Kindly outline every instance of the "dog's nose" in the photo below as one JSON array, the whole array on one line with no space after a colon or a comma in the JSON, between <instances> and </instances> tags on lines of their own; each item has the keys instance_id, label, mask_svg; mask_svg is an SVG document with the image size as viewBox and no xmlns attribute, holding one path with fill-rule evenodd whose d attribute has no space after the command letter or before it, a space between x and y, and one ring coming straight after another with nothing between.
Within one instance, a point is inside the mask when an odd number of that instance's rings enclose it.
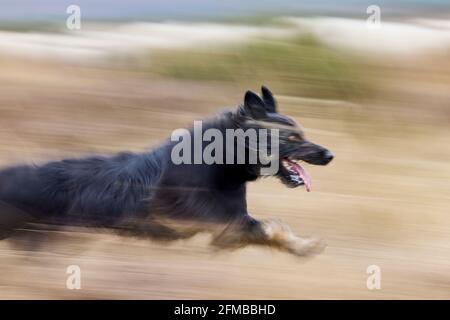
<instances>
[{"instance_id":1,"label":"dog's nose","mask_svg":"<svg viewBox=\"0 0 450 320\"><path fill-rule=\"evenodd\" d=\"M324 158L327 163L328 163L333 160L334 156L333 153L329 152L331 151L326 150L324 153Z\"/></svg>"}]
</instances>

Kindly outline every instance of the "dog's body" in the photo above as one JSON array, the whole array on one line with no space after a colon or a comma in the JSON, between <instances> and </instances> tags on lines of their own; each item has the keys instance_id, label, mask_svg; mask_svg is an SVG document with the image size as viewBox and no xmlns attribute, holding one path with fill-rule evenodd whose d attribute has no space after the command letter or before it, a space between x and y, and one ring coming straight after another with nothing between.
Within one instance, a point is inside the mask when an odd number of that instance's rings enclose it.
<instances>
[{"instance_id":1,"label":"dog's body","mask_svg":"<svg viewBox=\"0 0 450 320\"><path fill-rule=\"evenodd\" d=\"M168 141L152 151L138 154L124 153L111 157L93 157L85 159L72 159L49 163L42 166L21 166L4 169L0 174L0 228L5 236L29 221L57 225L78 225L110 228L135 235L164 240L186 238L205 230L213 232L214 237L213 244L222 247L236 247L248 244L261 244L275 246L293 253L302 255L318 248L320 244L317 240L297 238L284 224L271 221L261 222L251 217L247 211L246 198L246 183L260 177L261 164L174 164L170 156L176 142ZM260 128L274 125L280 127L280 169L276 175L286 184L291 187L309 183L292 159L299 159L316 164L327 164L333 157L326 149L304 140L302 133L292 120L277 113L275 109L275 101L270 91L263 87L263 101L255 93L247 92L244 105L234 112L227 112L204 124L203 131L213 127L223 133L227 129L248 128L250 122Z\"/></svg>"}]
</instances>

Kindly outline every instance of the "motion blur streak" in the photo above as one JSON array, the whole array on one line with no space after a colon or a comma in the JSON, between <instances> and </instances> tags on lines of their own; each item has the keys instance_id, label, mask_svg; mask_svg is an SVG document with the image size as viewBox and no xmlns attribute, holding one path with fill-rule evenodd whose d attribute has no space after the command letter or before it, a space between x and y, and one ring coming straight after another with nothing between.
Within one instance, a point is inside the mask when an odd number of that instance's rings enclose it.
<instances>
[{"instance_id":1,"label":"motion blur streak","mask_svg":"<svg viewBox=\"0 0 450 320\"><path fill-rule=\"evenodd\" d=\"M234 21L194 22L85 23L80 31L73 33L64 29L65 20L57 30L34 26L24 31L16 24L0 26L0 164L34 163L95 153L111 153L125 150L142 151L169 137L174 129L189 126L224 107L241 103L243 91L266 84L277 93L281 111L292 116L303 125L309 138L331 148L337 157L328 167L307 166L314 179L314 192L308 193L283 187L276 179L264 179L249 185L249 211L258 218L280 217L303 235L318 235L326 238L328 246L324 253L308 261L258 247L219 253L210 250L206 234L168 245L78 229L34 232L20 231L28 236L0 242L0 298L138 298L253 298L257 299L346 298L360 299L419 298L450 298L450 29L446 18L419 18L419 14L382 21L380 30L366 30L365 7L357 18L318 18L280 17ZM81 266L82 282L81 290L66 290L66 268L71 265ZM372 265L379 265L382 275L381 290L368 290L366 268Z\"/></svg>"}]
</instances>

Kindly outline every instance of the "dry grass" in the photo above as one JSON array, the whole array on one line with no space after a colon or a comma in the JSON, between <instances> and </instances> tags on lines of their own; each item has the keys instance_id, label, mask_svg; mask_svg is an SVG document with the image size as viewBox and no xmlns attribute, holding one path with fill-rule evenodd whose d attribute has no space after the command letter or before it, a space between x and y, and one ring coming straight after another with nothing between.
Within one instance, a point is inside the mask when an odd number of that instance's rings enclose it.
<instances>
[{"instance_id":1,"label":"dry grass","mask_svg":"<svg viewBox=\"0 0 450 320\"><path fill-rule=\"evenodd\" d=\"M332 149L337 158L328 167L308 167L313 180L313 193L287 189L274 179L265 179L249 185L249 211L258 218L280 217L299 233L320 235L327 239L328 247L321 256L305 260L263 248L248 248L232 252L215 253L207 246L208 236L203 235L167 246L108 235L78 234L67 235L67 239L45 251L31 253L19 250L6 242L0 243L0 298L119 298L123 299L182 298L326 299L343 298L389 299L394 298L450 298L450 182L450 137L448 125L448 78L438 80L436 85L425 89L416 87L421 83L428 83L427 74L412 69L416 77L403 77L404 73L390 73L385 82L385 94L359 105L333 101L280 97L281 110L302 123L309 138ZM217 111L222 106L240 103L243 89L227 85L161 80L126 71L75 67L2 59L0 65L0 157L2 164L30 162L95 152L113 152L121 150L143 150L168 136L171 131ZM65 289L67 265L78 264L82 270L82 291ZM374 263L382 269L382 290L370 292L366 287L366 268ZM415 112L407 113L409 103L416 105ZM429 103L418 110L418 100Z\"/></svg>"}]
</instances>

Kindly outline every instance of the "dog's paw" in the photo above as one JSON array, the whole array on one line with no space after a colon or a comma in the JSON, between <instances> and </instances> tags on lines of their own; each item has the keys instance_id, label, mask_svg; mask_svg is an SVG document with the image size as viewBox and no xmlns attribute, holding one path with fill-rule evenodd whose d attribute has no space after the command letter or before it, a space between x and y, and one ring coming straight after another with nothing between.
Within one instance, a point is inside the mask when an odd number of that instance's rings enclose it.
<instances>
[{"instance_id":1,"label":"dog's paw","mask_svg":"<svg viewBox=\"0 0 450 320\"><path fill-rule=\"evenodd\" d=\"M306 256L320 253L326 248L326 243L323 239L317 238L304 238L296 236L292 231L290 227L279 220L270 220L264 222L264 229L266 236L269 240L270 245L278 247L283 250L287 251L298 256Z\"/></svg>"},{"instance_id":2,"label":"dog's paw","mask_svg":"<svg viewBox=\"0 0 450 320\"><path fill-rule=\"evenodd\" d=\"M302 238L296 237L298 238L288 244L286 248L288 251L298 256L306 256L319 254L324 251L327 245L325 240L318 238Z\"/></svg>"}]
</instances>

